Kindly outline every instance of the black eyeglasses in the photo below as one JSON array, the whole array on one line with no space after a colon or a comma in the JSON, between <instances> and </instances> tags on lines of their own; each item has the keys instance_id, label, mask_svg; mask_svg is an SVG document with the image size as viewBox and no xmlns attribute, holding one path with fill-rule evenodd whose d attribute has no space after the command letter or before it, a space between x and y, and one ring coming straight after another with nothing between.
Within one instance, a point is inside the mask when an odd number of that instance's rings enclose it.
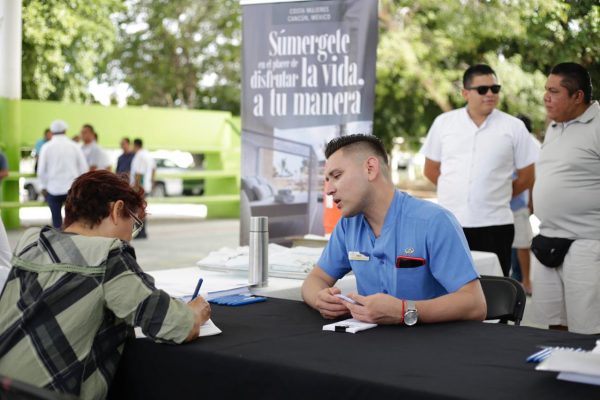
<instances>
[{"instance_id":1,"label":"black eyeglasses","mask_svg":"<svg viewBox=\"0 0 600 400\"><path fill-rule=\"evenodd\" d=\"M501 86L502 85L494 85L488 86L482 85L484 86L479 86L467 88L465 89L470 90L475 90L477 91L479 95L484 95L488 93L488 90L491 90L493 94L496 94L500 92Z\"/></svg>"},{"instance_id":2,"label":"black eyeglasses","mask_svg":"<svg viewBox=\"0 0 600 400\"><path fill-rule=\"evenodd\" d=\"M130 216L133 218L134 222L132 232L132 238L135 238L139 233L142 229L144 225L143 221L138 218L133 212L129 211Z\"/></svg>"}]
</instances>

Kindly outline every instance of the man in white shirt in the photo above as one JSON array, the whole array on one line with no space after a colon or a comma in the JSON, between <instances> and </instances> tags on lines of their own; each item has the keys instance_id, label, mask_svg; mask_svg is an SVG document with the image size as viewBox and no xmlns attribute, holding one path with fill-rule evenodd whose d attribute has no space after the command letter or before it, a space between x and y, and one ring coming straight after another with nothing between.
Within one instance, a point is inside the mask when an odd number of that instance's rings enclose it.
<instances>
[{"instance_id":1,"label":"man in white shirt","mask_svg":"<svg viewBox=\"0 0 600 400\"><path fill-rule=\"evenodd\" d=\"M143 188L146 197L151 194L153 188L156 165L154 160L151 156L148 151L143 148L143 143L142 139L136 138L134 140L133 151L135 154L131 162L130 183L134 188ZM144 224L142 229L135 239L140 239L147 238L146 228L147 224L144 219Z\"/></svg>"},{"instance_id":2,"label":"man in white shirt","mask_svg":"<svg viewBox=\"0 0 600 400\"><path fill-rule=\"evenodd\" d=\"M578 333L591 334L600 334L600 108L598 101L592 101L592 82L589 74L583 66L570 62L556 65L551 71L545 86L544 103L550 123L545 134L539 160L536 164L536 180L533 191L534 212L540 221L540 234L534 240L532 249L536 257L532 261L534 273L533 290L534 317L538 323Z\"/></svg>"},{"instance_id":3,"label":"man in white shirt","mask_svg":"<svg viewBox=\"0 0 600 400\"><path fill-rule=\"evenodd\" d=\"M62 227L62 220L61 209L66 199L68 190L69 190L73 181L82 174L88 171L88 165L80 147L65 135L68 126L63 120L54 120L50 126L50 129L53 134L52 138L42 147L38 163L38 176L41 190L46 200L51 211L53 227L58 228Z\"/></svg>"},{"instance_id":4,"label":"man in white shirt","mask_svg":"<svg viewBox=\"0 0 600 400\"><path fill-rule=\"evenodd\" d=\"M421 151L426 157L424 175L436 185L439 204L453 212L462 226L471 250L494 252L498 256L504 275L508 276L511 263L511 247L514 236L513 216L509 204L512 198L531 186L534 178L534 164L537 156L534 144L522 121L496 109L501 87L492 68L486 65L474 65L464 72L462 96L467 102L466 107L448 112L437 117L429 131L426 141ZM517 175L516 180L512 179L515 169Z\"/></svg>"},{"instance_id":5,"label":"man in white shirt","mask_svg":"<svg viewBox=\"0 0 600 400\"><path fill-rule=\"evenodd\" d=\"M97 134L91 124L84 124L80 132L81 139L83 142L82 150L89 166L89 170L92 171L98 169L102 169L111 170L111 164L107 154L97 143Z\"/></svg>"}]
</instances>

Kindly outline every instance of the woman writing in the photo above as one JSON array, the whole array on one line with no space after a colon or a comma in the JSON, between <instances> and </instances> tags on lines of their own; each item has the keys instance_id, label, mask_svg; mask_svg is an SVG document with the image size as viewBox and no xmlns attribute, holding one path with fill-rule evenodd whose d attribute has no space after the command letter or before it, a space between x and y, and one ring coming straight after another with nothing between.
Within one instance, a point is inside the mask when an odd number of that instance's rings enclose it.
<instances>
[{"instance_id":1,"label":"woman writing","mask_svg":"<svg viewBox=\"0 0 600 400\"><path fill-rule=\"evenodd\" d=\"M123 178L108 171L98 170L81 175L72 185L66 201L64 229L60 231L48 226L26 230L16 247L8 279L0 297L0 374L51 390L73 394L81 398L104 398L117 367L126 338L132 334L134 326L139 326L146 335L156 341L178 344L198 337L200 327L210 316L210 306L201 296L187 304L170 298L164 291L155 289L153 279L142 271L136 261L134 250L128 243L140 228L146 205L141 191L134 190Z\"/></svg>"}]
</instances>

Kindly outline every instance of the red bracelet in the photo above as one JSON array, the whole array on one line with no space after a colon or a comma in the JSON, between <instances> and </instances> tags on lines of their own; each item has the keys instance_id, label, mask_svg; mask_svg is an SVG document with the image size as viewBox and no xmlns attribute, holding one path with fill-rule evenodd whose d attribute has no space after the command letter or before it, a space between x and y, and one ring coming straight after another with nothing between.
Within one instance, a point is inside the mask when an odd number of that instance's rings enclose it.
<instances>
[{"instance_id":1,"label":"red bracelet","mask_svg":"<svg viewBox=\"0 0 600 400\"><path fill-rule=\"evenodd\" d=\"M406 300L402 299L402 308L401 319L400 323L402 323L404 319L405 309L405 301Z\"/></svg>"}]
</instances>

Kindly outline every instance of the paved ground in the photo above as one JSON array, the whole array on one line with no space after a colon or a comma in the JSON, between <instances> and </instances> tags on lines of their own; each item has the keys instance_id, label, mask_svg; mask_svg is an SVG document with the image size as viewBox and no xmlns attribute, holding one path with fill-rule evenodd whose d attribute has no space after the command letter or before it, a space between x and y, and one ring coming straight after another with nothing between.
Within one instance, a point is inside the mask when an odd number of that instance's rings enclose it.
<instances>
[{"instance_id":1,"label":"paved ground","mask_svg":"<svg viewBox=\"0 0 600 400\"><path fill-rule=\"evenodd\" d=\"M187 267L195 265L196 261L206 256L209 252L226 246L232 248L237 247L239 242L239 220L226 219L210 220L203 218L203 211L196 208L172 205L167 208L151 208L148 226L148 239L133 240L139 265L146 271L163 269ZM48 209L23 209L27 214L20 214L25 226L39 226L50 222L50 215ZM25 228L17 230L11 230L6 233L13 248ZM528 298L523 324L529 326L537 326L531 322L531 298Z\"/></svg>"},{"instance_id":2,"label":"paved ground","mask_svg":"<svg viewBox=\"0 0 600 400\"><path fill-rule=\"evenodd\" d=\"M208 220L199 216L194 212L186 212L180 207L173 214L178 217L169 216L155 209L148 219L148 239L133 240L133 246L136 250L138 262L144 270L149 271L160 269L187 267L194 265L196 261L206 256L209 252L225 246L234 248L238 246L239 240L239 220ZM30 210L29 214L22 218L25 226L40 226L49 222L51 216L42 209L40 210ZM15 230L7 231L10 244L14 247L25 228Z\"/></svg>"}]
</instances>

